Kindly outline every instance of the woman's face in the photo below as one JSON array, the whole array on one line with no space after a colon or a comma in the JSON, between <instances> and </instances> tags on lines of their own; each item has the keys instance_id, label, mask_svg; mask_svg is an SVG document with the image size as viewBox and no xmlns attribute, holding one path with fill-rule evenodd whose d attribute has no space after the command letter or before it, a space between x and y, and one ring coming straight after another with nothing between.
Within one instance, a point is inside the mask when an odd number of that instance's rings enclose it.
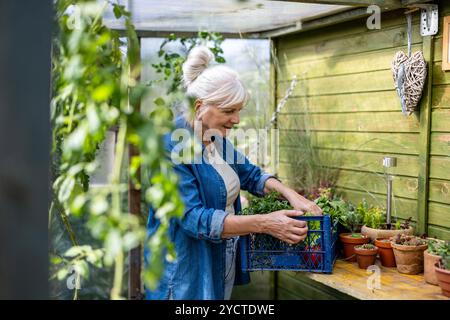
<instances>
[{"instance_id":1,"label":"woman's face","mask_svg":"<svg viewBox=\"0 0 450 320\"><path fill-rule=\"evenodd\" d=\"M234 125L238 124L240 121L239 112L243 107L243 103L234 105L220 108L213 106L208 106L202 115L196 121L202 121L203 133L208 130L214 129L219 131L222 136L227 136ZM201 102L195 105L197 110L201 107Z\"/></svg>"}]
</instances>

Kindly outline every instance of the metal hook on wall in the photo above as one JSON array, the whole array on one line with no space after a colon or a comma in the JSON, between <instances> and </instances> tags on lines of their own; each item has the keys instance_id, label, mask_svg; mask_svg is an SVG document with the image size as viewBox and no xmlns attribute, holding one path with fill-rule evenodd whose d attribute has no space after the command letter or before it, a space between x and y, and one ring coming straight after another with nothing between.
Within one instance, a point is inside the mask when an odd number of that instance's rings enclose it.
<instances>
[{"instance_id":1,"label":"metal hook on wall","mask_svg":"<svg viewBox=\"0 0 450 320\"><path fill-rule=\"evenodd\" d=\"M427 36L434 35L438 33L438 27L439 23L438 18L438 5L434 4L415 4L407 7L412 9L405 12L407 19L409 15L416 11L421 10L420 25L420 30L421 36Z\"/></svg>"}]
</instances>

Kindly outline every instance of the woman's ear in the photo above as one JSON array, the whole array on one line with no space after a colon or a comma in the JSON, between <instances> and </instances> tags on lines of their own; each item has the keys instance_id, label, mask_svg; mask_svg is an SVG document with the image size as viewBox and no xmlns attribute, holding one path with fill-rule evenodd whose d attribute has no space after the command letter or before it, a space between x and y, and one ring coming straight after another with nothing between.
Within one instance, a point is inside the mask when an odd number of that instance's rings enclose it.
<instances>
[{"instance_id":1,"label":"woman's ear","mask_svg":"<svg viewBox=\"0 0 450 320\"><path fill-rule=\"evenodd\" d=\"M195 101L195 112L197 112L202 105L202 101L198 99L196 100Z\"/></svg>"},{"instance_id":2,"label":"woman's ear","mask_svg":"<svg viewBox=\"0 0 450 320\"><path fill-rule=\"evenodd\" d=\"M198 99L195 101L194 112L197 120L202 120L198 118L199 112L200 114L200 109L202 106L203 105L201 100Z\"/></svg>"}]
</instances>

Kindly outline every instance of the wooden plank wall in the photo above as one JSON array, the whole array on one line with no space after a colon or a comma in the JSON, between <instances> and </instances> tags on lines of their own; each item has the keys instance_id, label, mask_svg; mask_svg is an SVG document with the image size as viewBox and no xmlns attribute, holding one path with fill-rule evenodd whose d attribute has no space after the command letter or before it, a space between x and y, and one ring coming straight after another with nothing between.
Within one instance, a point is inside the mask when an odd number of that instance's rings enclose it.
<instances>
[{"instance_id":1,"label":"wooden plank wall","mask_svg":"<svg viewBox=\"0 0 450 320\"><path fill-rule=\"evenodd\" d=\"M450 2L444 6L440 5L440 27L439 34L435 37L434 48L433 75L432 107L431 126L430 163L430 169L428 213L428 231L431 235L441 238L450 239L450 132L450 71L443 72L441 68L442 62L442 54L443 30L442 26L443 20L443 16L450 15Z\"/></svg>"},{"instance_id":2,"label":"wooden plank wall","mask_svg":"<svg viewBox=\"0 0 450 320\"><path fill-rule=\"evenodd\" d=\"M398 166L394 171L394 215L400 218L412 217L415 222L423 213L418 211L418 197L420 164L419 159L420 145L419 140L420 134L419 115L402 116L400 104L394 88L390 67L393 56L399 50L407 51L406 20L402 10L382 14L381 30L367 30L365 20L353 21L308 32L281 37L277 41L277 55L281 66L277 75L277 100L281 99L295 74L300 81L279 118L280 140L279 148L280 162L278 168L279 176L288 183L294 183L290 169L293 160L290 155L295 147L295 135L305 128L311 130L314 145L327 166L341 169L337 184L338 191L349 200L356 203L364 198L373 203L386 204L386 187L383 177L382 157L390 155L398 158ZM428 212L428 234L450 240L450 73L441 71L442 53L442 29L434 40L431 131ZM419 31L419 14L415 12L413 20L413 51L422 50L423 40ZM442 15L450 14L450 4L440 7L441 30L442 28ZM334 157L328 157L331 151Z\"/></svg>"}]
</instances>

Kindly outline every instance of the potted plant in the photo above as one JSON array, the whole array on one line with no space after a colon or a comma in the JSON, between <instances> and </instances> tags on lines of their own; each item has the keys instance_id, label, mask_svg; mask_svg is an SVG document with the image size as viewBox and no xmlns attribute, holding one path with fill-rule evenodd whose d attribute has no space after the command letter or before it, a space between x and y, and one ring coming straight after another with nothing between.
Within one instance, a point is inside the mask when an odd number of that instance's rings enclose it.
<instances>
[{"instance_id":1,"label":"potted plant","mask_svg":"<svg viewBox=\"0 0 450 320\"><path fill-rule=\"evenodd\" d=\"M363 222L363 218L359 212L353 208L350 204L346 212L342 212L339 218L340 223L346 228L352 232L348 233L343 233L339 234L339 238L343 246L343 251L344 259L351 262L355 262L356 260L354 249L355 246L365 244L370 241L369 237L362 235L359 231Z\"/></svg>"},{"instance_id":2,"label":"potted plant","mask_svg":"<svg viewBox=\"0 0 450 320\"><path fill-rule=\"evenodd\" d=\"M424 256L423 252L427 249L428 245L425 239L414 236L402 234L399 234L392 238L391 243L394 252L397 268L400 273L409 274L417 274L423 272L424 262Z\"/></svg>"},{"instance_id":3,"label":"potted plant","mask_svg":"<svg viewBox=\"0 0 450 320\"><path fill-rule=\"evenodd\" d=\"M349 208L349 204L342 199L338 196L332 194L332 190L328 188L319 189L320 196L313 201L321 208L323 212L330 215L334 221L341 221L342 216L346 214L346 213L353 208Z\"/></svg>"},{"instance_id":4,"label":"potted plant","mask_svg":"<svg viewBox=\"0 0 450 320\"><path fill-rule=\"evenodd\" d=\"M387 267L396 267L395 257L393 251L391 244L391 240L389 239L388 239L379 238L375 239L375 246L377 246L382 266Z\"/></svg>"},{"instance_id":5,"label":"potted plant","mask_svg":"<svg viewBox=\"0 0 450 320\"><path fill-rule=\"evenodd\" d=\"M386 221L386 212L381 208L377 206L370 206L365 199L358 205L358 209L361 213L364 218L364 224L361 229L361 233L369 237L373 242L377 238L389 238L394 236L398 234L413 234L414 230L410 225L412 217L408 219L402 223L398 220L396 223L392 223L388 228Z\"/></svg>"},{"instance_id":6,"label":"potted plant","mask_svg":"<svg viewBox=\"0 0 450 320\"><path fill-rule=\"evenodd\" d=\"M356 255L359 268L363 269L367 269L370 265L374 265L378 251L378 249L375 245L371 244L366 244L362 245L354 246L354 250Z\"/></svg>"},{"instance_id":7,"label":"potted plant","mask_svg":"<svg viewBox=\"0 0 450 320\"><path fill-rule=\"evenodd\" d=\"M428 238L428 249L424 253L424 277L426 282L435 285L439 285L436 277L435 266L439 261L442 255L446 249L446 243L441 240Z\"/></svg>"},{"instance_id":8,"label":"potted plant","mask_svg":"<svg viewBox=\"0 0 450 320\"><path fill-rule=\"evenodd\" d=\"M442 249L441 254L441 258L435 266L435 270L438 283L441 288L443 295L450 297L450 242L446 242Z\"/></svg>"}]
</instances>

